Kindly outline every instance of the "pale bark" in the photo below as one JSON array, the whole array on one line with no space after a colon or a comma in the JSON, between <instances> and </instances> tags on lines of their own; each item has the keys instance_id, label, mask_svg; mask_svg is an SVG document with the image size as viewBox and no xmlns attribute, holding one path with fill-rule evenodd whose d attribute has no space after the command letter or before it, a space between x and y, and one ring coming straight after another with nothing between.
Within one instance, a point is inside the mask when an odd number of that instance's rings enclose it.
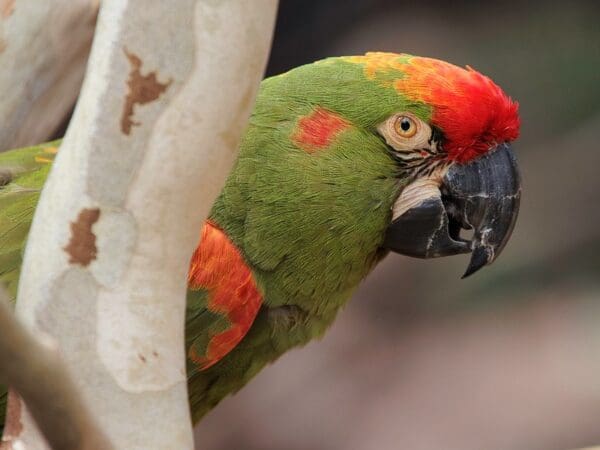
<instances>
[{"instance_id":1,"label":"pale bark","mask_svg":"<svg viewBox=\"0 0 600 450\"><path fill-rule=\"evenodd\" d=\"M18 321L10 309L7 293L0 288L0 359L1 363L0 380L14 390L10 397L13 419L20 419L16 411L22 408L22 399L27 403L28 409L52 448L58 450L109 450L111 446L99 429L89 410L83 405L81 397L56 348L50 344L44 345L43 337L31 335ZM20 433L21 420L7 423L5 434L6 441L11 443L11 435ZM5 448L8 444L0 447Z\"/></svg>"},{"instance_id":2,"label":"pale bark","mask_svg":"<svg viewBox=\"0 0 600 450\"><path fill-rule=\"evenodd\" d=\"M188 407L183 338L188 261L198 241L201 226L232 165L266 62L276 10L276 0L193 0L161 1L105 0L102 7L81 97L40 201L31 230L18 293L17 313L34 332L43 332L54 339L85 401L110 441L119 449L190 449L193 445ZM23 429L16 438L21 449L40 449L42 439L29 415L22 416Z\"/></svg>"},{"instance_id":3,"label":"pale bark","mask_svg":"<svg viewBox=\"0 0 600 450\"><path fill-rule=\"evenodd\" d=\"M99 0L54 0L34 1L0 0L0 150L25 146L48 140L70 112L79 93L94 30Z\"/></svg>"}]
</instances>

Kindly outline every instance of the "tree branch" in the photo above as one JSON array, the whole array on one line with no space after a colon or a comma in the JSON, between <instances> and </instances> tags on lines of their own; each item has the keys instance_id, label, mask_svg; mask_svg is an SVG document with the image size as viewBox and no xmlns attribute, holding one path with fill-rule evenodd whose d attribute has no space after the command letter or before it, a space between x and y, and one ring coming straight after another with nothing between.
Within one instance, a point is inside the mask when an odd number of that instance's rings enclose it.
<instances>
[{"instance_id":1,"label":"tree branch","mask_svg":"<svg viewBox=\"0 0 600 450\"><path fill-rule=\"evenodd\" d=\"M0 90L0 150L35 144L49 139L71 110L79 93L92 40L99 0L47 0L40 2L23 2L12 0L2 0L0 4Z\"/></svg>"},{"instance_id":2,"label":"tree branch","mask_svg":"<svg viewBox=\"0 0 600 450\"><path fill-rule=\"evenodd\" d=\"M4 289L0 289L0 373L0 379L7 385L16 390L25 401L29 410L52 449L67 450L100 450L112 448L102 433L98 429L87 408L83 405L81 397L56 348L48 344L44 344L33 336L17 321L8 305L8 297ZM8 428L18 429L13 421L21 421L20 397L11 394L10 398L13 422ZM18 448L15 444L19 436L4 436L2 448Z\"/></svg>"},{"instance_id":3,"label":"tree branch","mask_svg":"<svg viewBox=\"0 0 600 450\"><path fill-rule=\"evenodd\" d=\"M244 130L266 62L276 11L277 0L192 0L162 1L104 0L102 5L85 81L76 110L43 192L29 234L18 292L17 313L34 333L43 332L54 337L86 403L93 406L98 423L115 447L129 450L163 448L191 449L193 445L188 403L184 345L184 321L189 259L198 242L200 229L236 158L239 138ZM28 449L42 449L35 425L25 417L20 437Z\"/></svg>"}]
</instances>

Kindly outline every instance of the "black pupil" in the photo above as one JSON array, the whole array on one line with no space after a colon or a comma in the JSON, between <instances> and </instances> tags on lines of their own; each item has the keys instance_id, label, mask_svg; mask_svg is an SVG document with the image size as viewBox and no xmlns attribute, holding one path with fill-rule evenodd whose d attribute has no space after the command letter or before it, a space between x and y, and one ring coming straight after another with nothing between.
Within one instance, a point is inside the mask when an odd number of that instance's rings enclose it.
<instances>
[{"instance_id":1,"label":"black pupil","mask_svg":"<svg viewBox=\"0 0 600 450\"><path fill-rule=\"evenodd\" d=\"M411 128L411 124L409 120L405 118L401 120L401 124L400 125L402 130L406 132L407 131Z\"/></svg>"}]
</instances>

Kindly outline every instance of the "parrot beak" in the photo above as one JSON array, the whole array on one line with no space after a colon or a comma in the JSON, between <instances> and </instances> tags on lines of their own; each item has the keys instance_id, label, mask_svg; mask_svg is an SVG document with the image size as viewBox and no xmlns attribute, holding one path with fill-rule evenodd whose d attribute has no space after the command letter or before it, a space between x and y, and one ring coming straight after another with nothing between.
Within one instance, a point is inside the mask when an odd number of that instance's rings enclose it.
<instances>
[{"instance_id":1,"label":"parrot beak","mask_svg":"<svg viewBox=\"0 0 600 450\"><path fill-rule=\"evenodd\" d=\"M431 258L466 253L471 253L471 259L463 278L474 273L497 258L510 238L518 215L521 192L520 176L515 156L508 144L502 144L486 154L466 164L454 164L443 175L438 189L430 190L417 205L413 200L410 208L394 219L387 230L383 246L392 251L409 256L424 258ZM462 229L473 230L472 240L461 239L460 234Z\"/></svg>"}]
</instances>

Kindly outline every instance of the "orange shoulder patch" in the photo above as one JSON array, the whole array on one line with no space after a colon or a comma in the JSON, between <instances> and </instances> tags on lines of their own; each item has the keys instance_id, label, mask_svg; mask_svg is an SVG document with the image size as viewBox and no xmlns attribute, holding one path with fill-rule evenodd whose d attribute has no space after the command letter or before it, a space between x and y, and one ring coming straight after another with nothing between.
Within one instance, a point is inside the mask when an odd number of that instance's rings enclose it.
<instances>
[{"instance_id":1,"label":"orange shoulder patch","mask_svg":"<svg viewBox=\"0 0 600 450\"><path fill-rule=\"evenodd\" d=\"M204 225L201 234L201 241L192 258L188 278L188 284L191 289L205 289L208 293L208 310L226 316L230 323L228 328L210 337L205 354L199 355L192 345L188 354L189 358L203 370L213 365L225 356L239 343L249 330L262 304L262 296L256 286L252 273L244 261L239 251L222 230L208 220Z\"/></svg>"}]
</instances>

